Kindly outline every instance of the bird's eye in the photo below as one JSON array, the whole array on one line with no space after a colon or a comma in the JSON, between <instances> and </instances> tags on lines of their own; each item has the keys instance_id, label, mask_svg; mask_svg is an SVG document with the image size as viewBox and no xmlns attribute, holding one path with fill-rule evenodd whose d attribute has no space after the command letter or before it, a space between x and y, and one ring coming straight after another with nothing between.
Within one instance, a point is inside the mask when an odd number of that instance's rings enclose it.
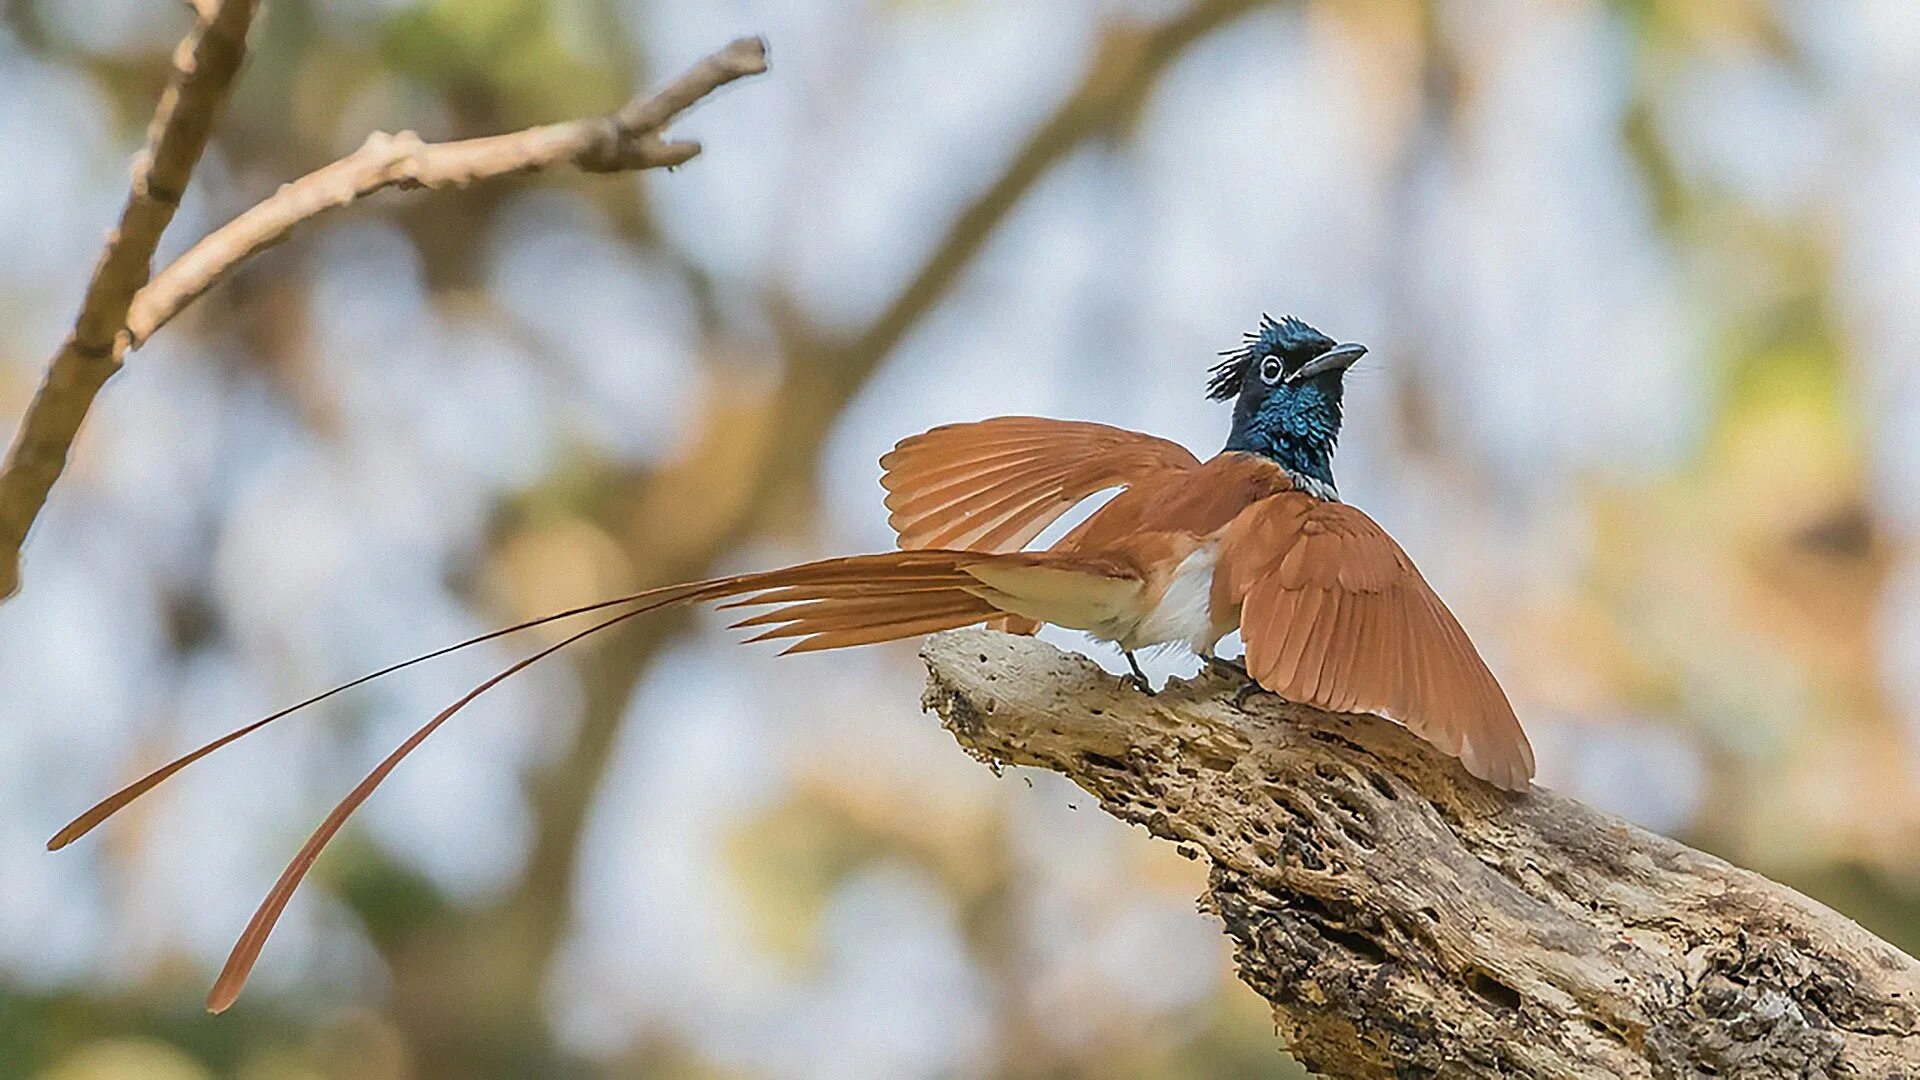
<instances>
[{"instance_id":1,"label":"bird's eye","mask_svg":"<svg viewBox=\"0 0 1920 1080\"><path fill-rule=\"evenodd\" d=\"M1273 355L1268 355L1263 359L1260 372L1262 380L1268 385L1277 385L1281 380L1283 369L1282 363L1278 357Z\"/></svg>"}]
</instances>

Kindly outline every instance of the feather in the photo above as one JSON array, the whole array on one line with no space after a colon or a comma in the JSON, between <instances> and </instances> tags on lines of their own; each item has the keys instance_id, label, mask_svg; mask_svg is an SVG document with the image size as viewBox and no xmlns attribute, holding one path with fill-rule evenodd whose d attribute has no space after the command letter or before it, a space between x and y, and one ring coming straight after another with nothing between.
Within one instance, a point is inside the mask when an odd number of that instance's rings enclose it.
<instances>
[{"instance_id":1,"label":"feather","mask_svg":"<svg viewBox=\"0 0 1920 1080\"><path fill-rule=\"evenodd\" d=\"M954 587L955 579L949 576L924 580L908 578L861 583L836 583L813 586L790 586L752 594L715 605L716 611L804 601L829 601L848 602L870 598L890 598L909 594L946 592ZM759 616L733 624L737 627L759 624Z\"/></svg>"},{"instance_id":2,"label":"feather","mask_svg":"<svg viewBox=\"0 0 1920 1080\"><path fill-rule=\"evenodd\" d=\"M65 846L186 766L275 720L383 673L518 630L577 614L624 605L628 607L523 658L481 683L429 720L376 766L330 812L289 863L239 937L210 994L209 1009L220 1012L235 1001L284 909L329 842L393 771L449 719L497 685L547 656L636 616L670 606L732 599L746 605L779 603L785 606L743 622L753 625L778 624L759 638L800 637L786 652L802 652L893 640L985 621L1007 613L983 597L1000 593L984 586L974 572L992 563L1006 563L999 590L1033 588L1063 604L1059 591L1079 585L1107 597L1115 587L1139 591L1138 578L1116 582L1113 562L1062 553L987 554L961 551L924 550L847 557L655 589L529 621L429 653L346 684L243 727L178 758L102 801L57 834L50 846Z\"/></svg>"},{"instance_id":3,"label":"feather","mask_svg":"<svg viewBox=\"0 0 1920 1080\"><path fill-rule=\"evenodd\" d=\"M880 463L885 473L881 484L889 493L885 501L891 507L903 497L922 490L933 490L978 474L1029 463L1058 453L1058 441L1038 433L995 441L975 450L952 444L944 444L931 448L919 448L913 452L895 451L882 456ZM903 478L911 478L911 487L901 487Z\"/></svg>"},{"instance_id":4,"label":"feather","mask_svg":"<svg viewBox=\"0 0 1920 1080\"><path fill-rule=\"evenodd\" d=\"M1326 598L1323 590L1305 591L1279 591L1273 595L1274 603L1269 625L1276 621L1282 625L1286 643L1275 661L1272 677L1275 681L1262 684L1284 696L1294 696L1288 692L1298 685L1304 673L1303 657L1315 634L1320 609Z\"/></svg>"},{"instance_id":5,"label":"feather","mask_svg":"<svg viewBox=\"0 0 1920 1080\"><path fill-rule=\"evenodd\" d=\"M1534 770L1532 751L1507 699L1461 627L1399 547L1365 514L1350 506L1289 491L1250 505L1222 534L1220 563L1230 580L1249 581L1240 619L1252 674L1265 687L1284 697L1342 711L1361 708L1383 711L1447 753L1459 757L1473 774L1509 789L1524 789Z\"/></svg>"},{"instance_id":6,"label":"feather","mask_svg":"<svg viewBox=\"0 0 1920 1080\"><path fill-rule=\"evenodd\" d=\"M958 591L946 594L905 599L891 605L879 606L868 603L848 608L833 604L800 617L790 617L746 640L754 642L849 630L879 630L933 618L946 619L965 617L957 626L982 621L998 613L998 609L976 596ZM909 632L900 636L915 636Z\"/></svg>"},{"instance_id":7,"label":"feather","mask_svg":"<svg viewBox=\"0 0 1920 1080\"><path fill-rule=\"evenodd\" d=\"M901 531L924 535L930 545L966 549L966 545L953 545L954 537L984 532L1010 518L1031 512L1044 513L1047 504L1057 501L1062 493L1057 478L1022 475L988 489L971 493L950 503L944 503L902 522Z\"/></svg>"},{"instance_id":8,"label":"feather","mask_svg":"<svg viewBox=\"0 0 1920 1080\"><path fill-rule=\"evenodd\" d=\"M93 806L55 834L46 844L49 851L57 851L78 839L136 799L196 761L280 719L370 681L426 661L528 629L580 615L638 601L660 591L651 590L565 610L492 631L395 663L319 693L221 736L153 770ZM672 586L668 591L690 588L694 586Z\"/></svg>"},{"instance_id":9,"label":"feather","mask_svg":"<svg viewBox=\"0 0 1920 1080\"><path fill-rule=\"evenodd\" d=\"M1345 675L1346 682L1354 689L1346 711L1369 711L1394 715L1395 683L1392 670L1398 648L1393 633L1397 621L1383 615L1382 606L1387 593L1376 590L1355 597L1361 613L1359 634L1361 642L1351 669Z\"/></svg>"},{"instance_id":10,"label":"feather","mask_svg":"<svg viewBox=\"0 0 1920 1080\"><path fill-rule=\"evenodd\" d=\"M1342 608L1336 629L1330 637L1331 642L1328 657L1323 667L1321 695L1330 711L1349 712L1353 710L1359 697L1373 688L1359 686L1353 676L1358 659L1377 646L1369 638L1363 610L1369 599L1368 593L1342 590Z\"/></svg>"},{"instance_id":11,"label":"feather","mask_svg":"<svg viewBox=\"0 0 1920 1080\"><path fill-rule=\"evenodd\" d=\"M1329 708L1383 710L1496 784L1519 789L1533 773L1533 758L1505 696L1457 623L1393 541L1362 512L1297 491L1283 469L1265 458L1228 451L1203 464L1176 443L1099 424L1011 417L942 427L903 441L882 459L888 506L902 551L825 560L649 590L519 623L385 668L238 729L156 769L88 810L53 838L51 848L70 843L188 765L279 718L384 674L507 634L573 616L603 611L601 620L525 657L479 684L410 735L335 806L290 862L240 936L208 999L215 1012L234 1001L289 900L333 836L391 773L444 723L501 682L557 651L647 612L690 603L769 608L734 624L758 631L751 640L792 640L785 651L802 652L895 640L979 622L1030 634L1044 621L1126 640L1168 621L1205 631L1238 622L1246 640L1248 669L1262 685L1284 696ZM1076 503L1115 486L1125 489L1045 552L1019 552ZM1212 560L1213 578L1198 590L1184 577L1172 621L1160 610L1182 561L1198 552ZM1237 360L1215 367L1216 384ZM1262 332L1287 329L1267 319Z\"/></svg>"},{"instance_id":12,"label":"feather","mask_svg":"<svg viewBox=\"0 0 1920 1080\"><path fill-rule=\"evenodd\" d=\"M932 514L964 504L971 500L987 497L1034 482L1036 472L1042 472L1044 481L1058 483L1057 478L1044 475L1046 460L1044 455L1030 453L993 469L971 470L938 485L928 484L896 490L886 501L897 527L911 527Z\"/></svg>"},{"instance_id":13,"label":"feather","mask_svg":"<svg viewBox=\"0 0 1920 1080\"><path fill-rule=\"evenodd\" d=\"M974 624L981 621L981 615L969 614L931 615L882 626L851 628L821 632L792 645L782 651L782 655L856 646L898 640Z\"/></svg>"},{"instance_id":14,"label":"feather","mask_svg":"<svg viewBox=\"0 0 1920 1080\"><path fill-rule=\"evenodd\" d=\"M362 780L327 816L288 865L237 940L208 997L209 1012L224 1012L238 997L266 941L292 895L334 835L394 769L448 719L486 691L530 665L567 646L649 610L642 607L605 619L521 660L484 681L419 728Z\"/></svg>"},{"instance_id":15,"label":"feather","mask_svg":"<svg viewBox=\"0 0 1920 1080\"><path fill-rule=\"evenodd\" d=\"M1297 699L1325 708L1327 695L1325 691L1327 657L1341 643L1338 638L1344 613L1345 597L1338 589L1323 589L1316 591L1321 602L1317 619L1301 628L1307 642L1301 654L1299 676L1292 688Z\"/></svg>"},{"instance_id":16,"label":"feather","mask_svg":"<svg viewBox=\"0 0 1920 1080\"><path fill-rule=\"evenodd\" d=\"M1101 424L1028 417L1007 417L937 428L905 440L882 459L890 520L902 548L953 548L988 551L1014 550L1025 545L1079 501L1099 492L1198 468L1200 463L1187 449L1166 440Z\"/></svg>"}]
</instances>

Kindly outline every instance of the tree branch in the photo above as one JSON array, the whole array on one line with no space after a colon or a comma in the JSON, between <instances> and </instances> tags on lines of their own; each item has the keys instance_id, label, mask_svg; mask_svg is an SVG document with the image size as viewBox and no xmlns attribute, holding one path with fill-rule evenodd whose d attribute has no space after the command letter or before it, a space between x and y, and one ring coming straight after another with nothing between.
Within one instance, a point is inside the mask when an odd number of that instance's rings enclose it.
<instances>
[{"instance_id":1,"label":"tree branch","mask_svg":"<svg viewBox=\"0 0 1920 1080\"><path fill-rule=\"evenodd\" d=\"M658 93L636 98L612 114L567 121L504 134L443 143L426 143L411 131L372 133L357 151L285 186L204 239L167 267L135 298L126 323L131 347L138 348L172 317L254 255L287 239L296 228L331 210L339 210L388 187L435 189L462 188L475 183L567 165L593 173L678 166L701 152L698 143L660 140L658 131L718 87L768 69L763 41L744 37L700 61Z\"/></svg>"},{"instance_id":2,"label":"tree branch","mask_svg":"<svg viewBox=\"0 0 1920 1080\"><path fill-rule=\"evenodd\" d=\"M501 135L435 144L423 142L413 132L375 133L354 153L291 183L199 242L148 282L148 262L166 217L150 225L143 210L138 231L123 225L94 280L116 282L113 300L96 308L92 289L75 334L62 350L28 412L0 483L0 598L17 589L19 547L57 477L92 399L128 349L142 346L165 323L259 252L285 240L299 225L389 187L444 189L564 165L595 173L682 165L701 151L696 143L663 141L657 133L694 103L725 84L767 70L764 42L745 37L708 56L657 93L636 98L612 114L557 123ZM154 176L166 176L164 210L169 217L204 142L213 116L209 110L196 123L192 158L183 158L170 139L156 139ZM135 197L129 204L129 217L152 183L136 163ZM230 13L253 5L227 3L208 26L221 27ZM244 23L230 55L219 54L231 69L238 67ZM145 237L137 254L120 254L127 236ZM187 111L170 108L171 90L155 122ZM210 59L182 72L215 68ZM209 41L222 37L211 28L202 37Z\"/></svg>"},{"instance_id":3,"label":"tree branch","mask_svg":"<svg viewBox=\"0 0 1920 1080\"><path fill-rule=\"evenodd\" d=\"M19 548L66 463L69 450L98 390L120 365L125 348L119 337L131 302L149 277L153 252L176 210L245 56L247 33L256 9L255 0L209 0L196 6L197 24L176 50L173 75L149 125L147 147L133 160L130 190L117 228L109 235L86 291L73 330L60 346L20 425L0 473L0 601L19 588Z\"/></svg>"},{"instance_id":4,"label":"tree branch","mask_svg":"<svg viewBox=\"0 0 1920 1080\"><path fill-rule=\"evenodd\" d=\"M1224 921L1243 981L1267 998L1291 1051L1311 1068L1342 1077L1454 1076L1920 1076L1920 964L1819 903L1762 877L1542 789L1514 798L1480 783L1399 726L1376 717L1326 714L1259 694L1237 709L1232 682L1210 674L1145 697L1087 661L1032 640L972 629L931 638L923 652L930 671L926 701L967 750L985 761L1045 767L1070 777L1116 815L1211 861L1210 884L1201 904Z\"/></svg>"}]
</instances>

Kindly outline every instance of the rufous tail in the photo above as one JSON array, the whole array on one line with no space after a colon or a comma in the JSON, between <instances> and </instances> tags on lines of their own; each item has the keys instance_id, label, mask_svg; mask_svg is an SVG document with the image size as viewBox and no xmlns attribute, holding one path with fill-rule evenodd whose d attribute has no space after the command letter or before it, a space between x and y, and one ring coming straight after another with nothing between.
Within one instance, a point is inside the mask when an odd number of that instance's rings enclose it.
<instances>
[{"instance_id":1,"label":"rufous tail","mask_svg":"<svg viewBox=\"0 0 1920 1080\"><path fill-rule=\"evenodd\" d=\"M771 606L771 610L741 620L733 625L764 629L748 640L795 639L784 652L802 652L889 641L990 621L1011 621L1026 629L1032 621L1008 614L1007 597L971 573L992 562L996 584L1027 569L1049 573L1070 568L1070 557L1036 553L991 554L940 550L917 550L829 559L766 572L738 575L648 590L530 620L447 646L363 676L234 730L150 772L87 810L50 839L48 849L63 848L190 764L276 720L380 676L514 632L597 611L617 612L525 657L481 683L416 730L334 807L285 869L235 945L210 994L208 1009L220 1013L236 1000L266 940L296 888L331 839L388 775L441 725L481 695L532 664L578 641L646 613L680 604L727 601L722 607ZM1095 568L1093 576L1111 578L1111 574Z\"/></svg>"}]
</instances>

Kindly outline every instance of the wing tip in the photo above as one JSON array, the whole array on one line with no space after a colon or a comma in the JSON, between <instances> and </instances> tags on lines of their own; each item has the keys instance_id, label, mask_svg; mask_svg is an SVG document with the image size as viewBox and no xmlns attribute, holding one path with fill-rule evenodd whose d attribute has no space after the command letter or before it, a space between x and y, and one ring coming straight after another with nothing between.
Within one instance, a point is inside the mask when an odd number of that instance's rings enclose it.
<instances>
[{"instance_id":1,"label":"wing tip","mask_svg":"<svg viewBox=\"0 0 1920 1080\"><path fill-rule=\"evenodd\" d=\"M1483 752L1477 743L1470 740L1460 758L1469 773L1499 789L1517 794L1529 791L1536 772L1536 763L1530 747L1524 736L1516 731L1517 739L1503 746Z\"/></svg>"}]
</instances>

